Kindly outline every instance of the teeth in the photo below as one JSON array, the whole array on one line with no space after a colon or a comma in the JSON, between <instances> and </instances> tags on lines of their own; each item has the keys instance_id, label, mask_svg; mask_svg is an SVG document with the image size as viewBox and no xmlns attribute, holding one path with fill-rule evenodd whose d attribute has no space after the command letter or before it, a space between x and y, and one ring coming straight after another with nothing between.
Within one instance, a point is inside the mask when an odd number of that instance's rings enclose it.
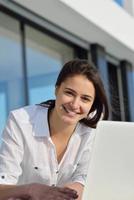
<instances>
[{"instance_id":1,"label":"teeth","mask_svg":"<svg viewBox=\"0 0 134 200\"><path fill-rule=\"evenodd\" d=\"M64 111L70 114L74 115L78 114L81 115L81 112L74 112L74 111L67 108L63 105L59 108L62 109L66 110Z\"/></svg>"},{"instance_id":2,"label":"teeth","mask_svg":"<svg viewBox=\"0 0 134 200\"><path fill-rule=\"evenodd\" d=\"M77 113L71 110L70 110L63 106L64 110L68 113L77 114Z\"/></svg>"},{"instance_id":3,"label":"teeth","mask_svg":"<svg viewBox=\"0 0 134 200\"><path fill-rule=\"evenodd\" d=\"M64 109L68 114L69 112L67 108L63 106Z\"/></svg>"}]
</instances>

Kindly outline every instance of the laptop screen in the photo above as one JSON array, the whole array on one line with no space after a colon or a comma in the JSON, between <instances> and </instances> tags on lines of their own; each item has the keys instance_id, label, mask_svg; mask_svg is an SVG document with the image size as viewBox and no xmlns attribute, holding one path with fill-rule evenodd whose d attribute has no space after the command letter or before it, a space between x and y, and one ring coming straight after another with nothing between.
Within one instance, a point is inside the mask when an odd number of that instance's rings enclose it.
<instances>
[{"instance_id":1,"label":"laptop screen","mask_svg":"<svg viewBox=\"0 0 134 200\"><path fill-rule=\"evenodd\" d=\"M88 175L86 185L84 189L83 198L82 200L134 200L134 122L127 122L105 121L100 121L97 126L95 139L91 158L89 166Z\"/></svg>"}]
</instances>

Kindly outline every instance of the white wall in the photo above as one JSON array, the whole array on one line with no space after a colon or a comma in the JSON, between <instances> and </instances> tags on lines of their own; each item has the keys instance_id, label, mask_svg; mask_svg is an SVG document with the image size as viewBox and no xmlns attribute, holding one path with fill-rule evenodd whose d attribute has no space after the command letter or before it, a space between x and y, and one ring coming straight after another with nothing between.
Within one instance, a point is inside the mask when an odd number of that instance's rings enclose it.
<instances>
[{"instance_id":1,"label":"white wall","mask_svg":"<svg viewBox=\"0 0 134 200\"><path fill-rule=\"evenodd\" d=\"M123 9L115 2L111 0L40 0L36 1L32 0L13 0L16 2L33 11L39 15L47 19L68 31L87 41L91 43L95 42L105 46L108 53L120 59L126 59L130 61L134 64L134 18Z\"/></svg>"}]
</instances>

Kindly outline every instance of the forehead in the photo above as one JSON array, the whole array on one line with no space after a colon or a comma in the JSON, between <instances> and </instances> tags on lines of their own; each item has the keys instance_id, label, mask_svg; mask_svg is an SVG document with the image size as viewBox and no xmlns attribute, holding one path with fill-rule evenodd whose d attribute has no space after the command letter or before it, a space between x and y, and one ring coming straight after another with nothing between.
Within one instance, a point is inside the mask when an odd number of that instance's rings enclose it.
<instances>
[{"instance_id":1,"label":"forehead","mask_svg":"<svg viewBox=\"0 0 134 200\"><path fill-rule=\"evenodd\" d=\"M82 75L75 75L71 77L69 77L66 79L65 80L61 85L62 88L70 88L76 91L77 92L89 94L92 92L93 94L95 91L95 89L93 83L89 80L88 80L86 76Z\"/></svg>"}]
</instances>

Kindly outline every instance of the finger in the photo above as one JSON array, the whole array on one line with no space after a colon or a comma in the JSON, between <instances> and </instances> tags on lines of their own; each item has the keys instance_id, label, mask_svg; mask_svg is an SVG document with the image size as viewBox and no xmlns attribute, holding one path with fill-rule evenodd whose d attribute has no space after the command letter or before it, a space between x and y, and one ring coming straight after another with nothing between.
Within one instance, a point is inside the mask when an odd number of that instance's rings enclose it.
<instances>
[{"instance_id":1,"label":"finger","mask_svg":"<svg viewBox=\"0 0 134 200\"><path fill-rule=\"evenodd\" d=\"M65 187L66 188L59 188L59 191L66 193L77 193L77 191L73 189Z\"/></svg>"},{"instance_id":2,"label":"finger","mask_svg":"<svg viewBox=\"0 0 134 200\"><path fill-rule=\"evenodd\" d=\"M75 198L79 197L78 196L77 191L69 188L59 188L59 190L60 192L65 193Z\"/></svg>"},{"instance_id":3,"label":"finger","mask_svg":"<svg viewBox=\"0 0 134 200\"><path fill-rule=\"evenodd\" d=\"M51 187L51 194L55 196L56 196L57 193L57 200L59 195L60 196L62 194L66 195L64 196L68 198L69 196L69 200L71 198L75 199L79 197L78 196L77 191L74 190L66 187L67 188L55 187Z\"/></svg>"},{"instance_id":4,"label":"finger","mask_svg":"<svg viewBox=\"0 0 134 200\"><path fill-rule=\"evenodd\" d=\"M11 198L6 199L8 200L15 200L15 199L11 197Z\"/></svg>"},{"instance_id":5,"label":"finger","mask_svg":"<svg viewBox=\"0 0 134 200\"><path fill-rule=\"evenodd\" d=\"M73 200L79 197L77 196L79 195L71 193L67 193L61 192L57 190L57 191L54 192L53 190L53 195L55 200L61 199L64 200L62 199L69 200L73 199ZM52 194L52 193L51 192L51 194Z\"/></svg>"},{"instance_id":6,"label":"finger","mask_svg":"<svg viewBox=\"0 0 134 200\"><path fill-rule=\"evenodd\" d=\"M6 199L8 200L20 200L22 199L18 198L11 197L11 198Z\"/></svg>"},{"instance_id":7,"label":"finger","mask_svg":"<svg viewBox=\"0 0 134 200\"><path fill-rule=\"evenodd\" d=\"M58 193L60 194L55 195L54 199L57 200L73 200L77 198L70 197L70 195L62 193ZM55 197L56 197L56 198L55 199Z\"/></svg>"},{"instance_id":8,"label":"finger","mask_svg":"<svg viewBox=\"0 0 134 200\"><path fill-rule=\"evenodd\" d=\"M22 200L20 198L16 198L11 197L11 198L6 199L8 200Z\"/></svg>"}]
</instances>

